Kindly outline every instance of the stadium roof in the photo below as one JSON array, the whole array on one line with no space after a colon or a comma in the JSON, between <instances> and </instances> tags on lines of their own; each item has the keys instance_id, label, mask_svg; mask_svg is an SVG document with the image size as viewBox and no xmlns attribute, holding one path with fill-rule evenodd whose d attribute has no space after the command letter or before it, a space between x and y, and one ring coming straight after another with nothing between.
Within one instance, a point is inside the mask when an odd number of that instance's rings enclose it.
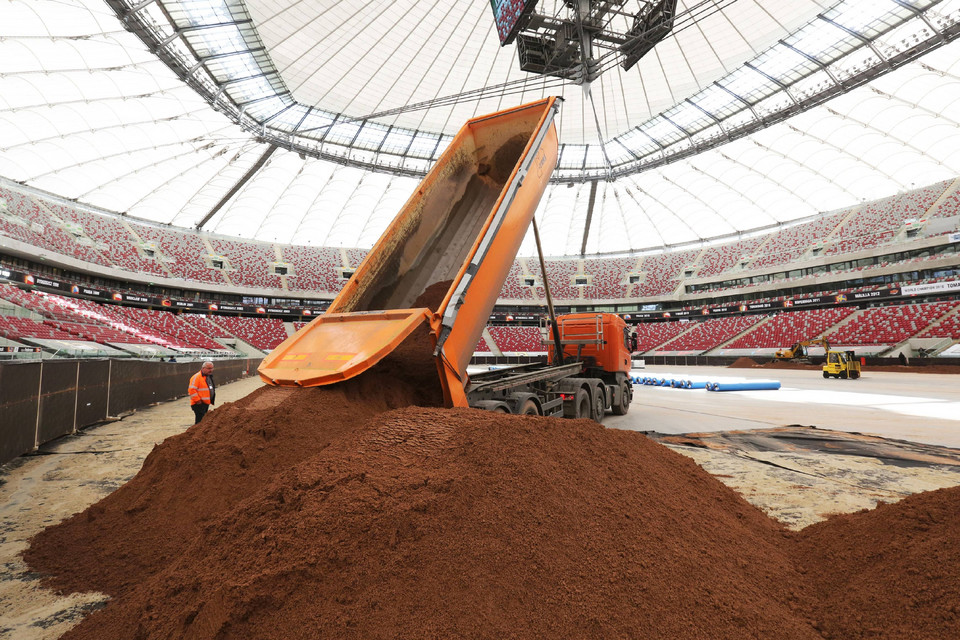
<instances>
[{"instance_id":1,"label":"stadium roof","mask_svg":"<svg viewBox=\"0 0 960 640\"><path fill-rule=\"evenodd\" d=\"M482 0L337 2L330 0L13 0L0 4L0 176L86 204L148 220L280 242L370 247L459 126L468 118L547 95L565 97L558 125L563 147L555 181L538 212L547 253L558 255L647 250L747 233L960 175L960 110L955 99L960 71L960 0L777 0L679 1L675 31L628 73L613 66L588 88L521 72L513 46L500 47L487 1ZM561 2L541 0L540 9L550 12Z\"/></svg>"}]
</instances>

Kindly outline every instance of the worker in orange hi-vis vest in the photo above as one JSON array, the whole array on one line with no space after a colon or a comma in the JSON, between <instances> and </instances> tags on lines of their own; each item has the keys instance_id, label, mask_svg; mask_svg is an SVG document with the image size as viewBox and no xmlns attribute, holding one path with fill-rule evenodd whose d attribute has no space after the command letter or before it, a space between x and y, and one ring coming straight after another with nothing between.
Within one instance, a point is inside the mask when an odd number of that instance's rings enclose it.
<instances>
[{"instance_id":1,"label":"worker in orange hi-vis vest","mask_svg":"<svg viewBox=\"0 0 960 640\"><path fill-rule=\"evenodd\" d=\"M216 389L213 374L214 366L212 362L208 361L202 364L201 370L191 377L188 390L192 409L195 415L195 424L200 422L209 409L215 402Z\"/></svg>"}]
</instances>

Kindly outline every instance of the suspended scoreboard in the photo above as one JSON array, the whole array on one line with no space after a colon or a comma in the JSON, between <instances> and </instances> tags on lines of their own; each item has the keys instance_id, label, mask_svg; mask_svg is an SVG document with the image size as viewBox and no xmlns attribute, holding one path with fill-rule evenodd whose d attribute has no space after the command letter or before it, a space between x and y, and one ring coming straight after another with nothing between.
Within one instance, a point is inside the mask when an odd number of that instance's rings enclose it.
<instances>
[{"instance_id":1,"label":"suspended scoreboard","mask_svg":"<svg viewBox=\"0 0 960 640\"><path fill-rule=\"evenodd\" d=\"M512 42L520 30L520 26L523 18L530 14L538 0L490 0L501 45L503 46Z\"/></svg>"},{"instance_id":2,"label":"suspended scoreboard","mask_svg":"<svg viewBox=\"0 0 960 640\"><path fill-rule=\"evenodd\" d=\"M579 84L593 82L603 71L599 61L606 55L616 55L623 70L628 72L645 55L672 32L676 15L677 0L563 0L560 11L549 15L536 12L537 0L490 0L501 47L516 41L520 69L529 73L558 77ZM624 31L624 20L632 21L632 26Z\"/></svg>"}]
</instances>

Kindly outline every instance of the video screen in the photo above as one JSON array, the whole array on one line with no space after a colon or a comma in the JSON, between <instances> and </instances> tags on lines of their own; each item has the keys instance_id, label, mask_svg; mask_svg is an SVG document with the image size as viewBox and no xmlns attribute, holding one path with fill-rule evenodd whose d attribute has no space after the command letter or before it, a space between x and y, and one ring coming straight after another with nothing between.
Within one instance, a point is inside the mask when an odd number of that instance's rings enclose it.
<instances>
[{"instance_id":1,"label":"video screen","mask_svg":"<svg viewBox=\"0 0 960 640\"><path fill-rule=\"evenodd\" d=\"M518 24L520 19L528 8L532 9L537 0L490 0L491 6L493 11L501 46L508 44L515 38Z\"/></svg>"}]
</instances>

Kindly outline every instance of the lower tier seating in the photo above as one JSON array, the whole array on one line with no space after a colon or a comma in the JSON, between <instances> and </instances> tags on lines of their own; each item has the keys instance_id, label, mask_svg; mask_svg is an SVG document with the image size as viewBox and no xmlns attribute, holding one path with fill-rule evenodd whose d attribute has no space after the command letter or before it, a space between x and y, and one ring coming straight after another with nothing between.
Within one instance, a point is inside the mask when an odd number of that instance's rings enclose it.
<instances>
[{"instance_id":1,"label":"lower tier seating","mask_svg":"<svg viewBox=\"0 0 960 640\"><path fill-rule=\"evenodd\" d=\"M489 333L502 353L546 353L546 348L541 342L541 335L538 327L489 326Z\"/></svg>"},{"instance_id":2,"label":"lower tier seating","mask_svg":"<svg viewBox=\"0 0 960 640\"><path fill-rule=\"evenodd\" d=\"M775 314L746 334L724 346L730 349L787 348L801 341L821 337L826 330L835 325L856 311L853 307L803 310Z\"/></svg>"},{"instance_id":3,"label":"lower tier seating","mask_svg":"<svg viewBox=\"0 0 960 640\"><path fill-rule=\"evenodd\" d=\"M659 351L690 351L703 352L714 348L747 329L764 319L763 316L753 315L751 316L740 316L713 318L697 323L681 335L662 346Z\"/></svg>"},{"instance_id":4,"label":"lower tier seating","mask_svg":"<svg viewBox=\"0 0 960 640\"><path fill-rule=\"evenodd\" d=\"M282 320L273 318L217 317L212 316L213 320L233 335L260 350L269 351L275 348L288 337Z\"/></svg>"}]
</instances>

